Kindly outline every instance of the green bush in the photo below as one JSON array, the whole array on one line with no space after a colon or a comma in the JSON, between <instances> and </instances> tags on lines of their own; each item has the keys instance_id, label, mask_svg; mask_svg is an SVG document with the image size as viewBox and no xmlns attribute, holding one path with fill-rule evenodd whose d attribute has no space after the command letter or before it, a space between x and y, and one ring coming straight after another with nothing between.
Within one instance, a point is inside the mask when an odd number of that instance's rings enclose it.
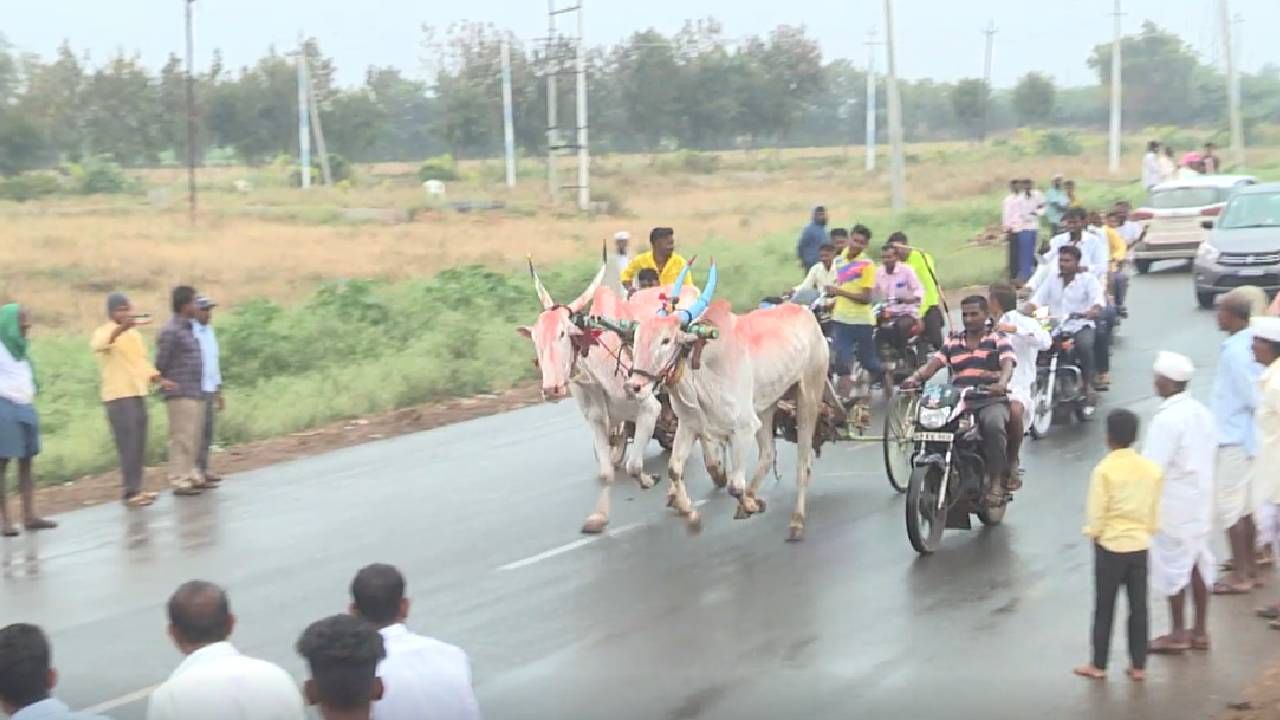
<instances>
[{"instance_id":1,"label":"green bush","mask_svg":"<svg viewBox=\"0 0 1280 720\"><path fill-rule=\"evenodd\" d=\"M54 194L60 190L60 186L56 177L46 174L24 174L5 179L0 181L0 199L24 202Z\"/></svg>"},{"instance_id":2,"label":"green bush","mask_svg":"<svg viewBox=\"0 0 1280 720\"><path fill-rule=\"evenodd\" d=\"M136 184L124 172L120 165L109 156L104 155L91 158L80 164L74 164L67 167L67 171L73 179L77 192L87 195L100 194L120 194L136 191Z\"/></svg>"},{"instance_id":3,"label":"green bush","mask_svg":"<svg viewBox=\"0 0 1280 720\"><path fill-rule=\"evenodd\" d=\"M675 174L679 173L708 175L716 173L719 169L721 160L720 156L712 153L705 153L688 150L681 150L676 152L659 157L656 161L656 170L662 174Z\"/></svg>"},{"instance_id":4,"label":"green bush","mask_svg":"<svg viewBox=\"0 0 1280 720\"><path fill-rule=\"evenodd\" d=\"M1084 150L1083 146L1077 134L1071 131L1048 130L1037 133L1035 151L1037 155L1046 156L1077 156L1082 154Z\"/></svg>"},{"instance_id":5,"label":"green bush","mask_svg":"<svg viewBox=\"0 0 1280 720\"><path fill-rule=\"evenodd\" d=\"M454 181L459 179L459 174L454 160L451 155L445 154L426 159L418 168L418 177L420 181L425 182L429 180Z\"/></svg>"}]
</instances>

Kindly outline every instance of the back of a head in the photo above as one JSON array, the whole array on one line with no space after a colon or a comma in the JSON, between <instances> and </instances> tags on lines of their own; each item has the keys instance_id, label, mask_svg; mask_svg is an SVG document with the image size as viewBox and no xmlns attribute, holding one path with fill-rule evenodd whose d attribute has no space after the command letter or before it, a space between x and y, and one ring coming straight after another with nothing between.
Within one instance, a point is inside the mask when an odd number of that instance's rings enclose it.
<instances>
[{"instance_id":1,"label":"back of a head","mask_svg":"<svg viewBox=\"0 0 1280 720\"><path fill-rule=\"evenodd\" d=\"M1248 285L1235 288L1222 296L1220 302L1231 307L1234 312L1246 321L1255 316L1265 316L1268 311L1270 301L1265 291L1257 286Z\"/></svg>"},{"instance_id":2,"label":"back of a head","mask_svg":"<svg viewBox=\"0 0 1280 720\"><path fill-rule=\"evenodd\" d=\"M168 603L168 614L170 623L177 641L196 646L224 641L229 637L233 623L227 594L218 586L205 581L195 580L183 584L173 594Z\"/></svg>"},{"instance_id":3,"label":"back of a head","mask_svg":"<svg viewBox=\"0 0 1280 720\"><path fill-rule=\"evenodd\" d=\"M886 241L889 244L897 244L904 245L908 244L908 238L906 234L900 231L896 231L889 235Z\"/></svg>"},{"instance_id":4,"label":"back of a head","mask_svg":"<svg viewBox=\"0 0 1280 720\"><path fill-rule=\"evenodd\" d=\"M376 626L381 627L392 624L401 619L401 609L405 594L406 583L404 577L395 567L385 564L372 564L360 570L352 581L351 590L354 607L359 616Z\"/></svg>"},{"instance_id":5,"label":"back of a head","mask_svg":"<svg viewBox=\"0 0 1280 720\"><path fill-rule=\"evenodd\" d=\"M367 622L349 615L335 615L313 623L303 632L296 645L296 651L307 661L312 678L307 684L308 701L331 709L349 711L365 707L374 699L377 665L386 655L381 635Z\"/></svg>"},{"instance_id":6,"label":"back of a head","mask_svg":"<svg viewBox=\"0 0 1280 720\"><path fill-rule=\"evenodd\" d=\"M13 707L20 709L48 698L49 690L48 683L51 664L51 651L47 638L39 627L24 623L16 623L0 629L0 700Z\"/></svg>"},{"instance_id":7,"label":"back of a head","mask_svg":"<svg viewBox=\"0 0 1280 720\"><path fill-rule=\"evenodd\" d=\"M992 300L998 304L1001 310L1006 312L1013 310L1017 307L1017 302L1016 291L1011 285L1005 284L996 284L989 287L989 294Z\"/></svg>"},{"instance_id":8,"label":"back of a head","mask_svg":"<svg viewBox=\"0 0 1280 720\"><path fill-rule=\"evenodd\" d=\"M1130 447L1136 440L1139 427L1139 420L1136 414L1126 409L1121 408L1111 411L1108 415L1106 421L1107 438L1113 446L1125 448Z\"/></svg>"}]
</instances>

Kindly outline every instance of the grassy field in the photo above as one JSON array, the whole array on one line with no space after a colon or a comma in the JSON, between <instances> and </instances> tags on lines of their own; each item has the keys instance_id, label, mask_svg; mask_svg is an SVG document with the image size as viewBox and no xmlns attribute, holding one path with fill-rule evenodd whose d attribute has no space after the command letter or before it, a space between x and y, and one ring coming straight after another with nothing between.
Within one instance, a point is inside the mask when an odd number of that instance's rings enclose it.
<instances>
[{"instance_id":1,"label":"grassy field","mask_svg":"<svg viewBox=\"0 0 1280 720\"><path fill-rule=\"evenodd\" d=\"M991 280L1000 272L1002 249L973 241L999 220L999 202L1010 176L1046 178L1059 171L1077 180L1089 204L1137 196L1138 159L1132 152L1119 180L1108 175L1100 141L1087 137L1081 156L1034 157L1014 139L979 146L950 143L909 148L909 211L890 214L884 173L864 174L860 150L827 149L722 153L713 159L685 154L596 158L593 163L597 197L613 201L610 214L587 216L546 202L543 164L523 160L520 187L507 191L497 161L463 163L461 181L449 183L449 200L499 200L505 209L465 214L430 206L408 164L360 167L354 185L306 192L284 187L280 168L202 170L201 210L194 226L186 218L181 170L163 169L136 173L150 193L49 199L27 204L0 203L0 298L24 303L36 322L33 346L40 373L45 450L37 466L42 482L57 482L114 466L114 455L97 396L97 367L87 348L87 333L103 319L103 294L116 289L131 293L137 305L163 316L169 286L189 282L225 304L218 319L229 405L219 428L220 441L230 443L295 432L325 422L441 398L503 389L534 376L531 350L513 328L532 319L538 308L521 263L529 252L545 267L544 278L557 298L578 293L594 270L602 240L625 228L641 243L652 225L673 225L684 254L714 255L721 268L721 292L742 310L798 281L793 244L814 203L827 205L836 225L868 224L880 240L896 229L937 255L942 282L952 287ZM411 223L342 222L339 208L383 208L413 212ZM1250 157L1255 171L1280 177L1280 150L1255 150ZM162 454L163 412L154 412L152 427L154 460ZM233 190L242 178L254 186L247 194Z\"/></svg>"}]
</instances>

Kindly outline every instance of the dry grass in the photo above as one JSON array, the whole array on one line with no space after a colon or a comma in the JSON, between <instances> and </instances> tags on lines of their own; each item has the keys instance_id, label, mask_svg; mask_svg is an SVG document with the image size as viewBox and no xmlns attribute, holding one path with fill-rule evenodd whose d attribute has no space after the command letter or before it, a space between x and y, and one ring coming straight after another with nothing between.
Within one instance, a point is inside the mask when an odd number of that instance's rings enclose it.
<instances>
[{"instance_id":1,"label":"dry grass","mask_svg":"<svg viewBox=\"0 0 1280 720\"><path fill-rule=\"evenodd\" d=\"M397 225L342 223L331 214L334 207L415 208L427 202L406 163L362 167L357 185L348 189L315 188L308 192L260 184L247 196L229 190L237 178L270 178L266 170L215 168L202 171L202 212L193 227L181 210L184 174L179 168L139 172L150 186L167 189L173 208L155 208L144 197L70 198L23 206L0 203L0 297L18 300L31 307L44 331L81 332L100 321L103 294L118 288L134 294L136 304L161 312L170 285L187 282L230 305L259 296L288 303L304 297L324 280L353 277L400 279L425 276L450 266L475 262L501 269L516 268L528 252L546 264L596 253L602 240L621 229L630 230L640 246L649 226L671 225L688 253L710 239L752 243L768 238L791 238L805 222L812 204L827 204L839 225L883 214L888 201L885 174L864 174L860 150L804 149L723 153L720 171L710 175L664 174L651 156L612 156L595 159L597 190L622 202L624 216L585 216L546 204L541 163L525 160L520 188L512 192L493 180L498 170L496 161L464 163L467 181L449 184L449 200L498 199L510 209L468 215L446 210L421 211L412 222ZM917 212L974 201L991 204L991 221L998 221L998 195L1011 175L1045 178L1058 171L1077 179L1084 188L1112 182L1094 142L1084 156L1057 158L1012 158L1000 150L953 143L909 147L909 202ZM250 214L265 205L290 210L294 219L271 219ZM1136 179L1138 158L1129 157L1124 175ZM1257 151L1254 156L1275 163L1275 151Z\"/></svg>"}]
</instances>

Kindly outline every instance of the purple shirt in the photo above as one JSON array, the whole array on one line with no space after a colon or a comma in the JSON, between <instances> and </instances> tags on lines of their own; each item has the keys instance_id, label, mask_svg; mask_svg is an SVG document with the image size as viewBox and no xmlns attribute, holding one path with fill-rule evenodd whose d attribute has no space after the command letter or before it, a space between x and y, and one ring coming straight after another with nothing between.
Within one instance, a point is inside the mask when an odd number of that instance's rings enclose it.
<instances>
[{"instance_id":1,"label":"purple shirt","mask_svg":"<svg viewBox=\"0 0 1280 720\"><path fill-rule=\"evenodd\" d=\"M876 296L885 301L888 314L892 316L908 315L914 317L919 317L920 304L924 294L923 288L915 271L905 263L896 262L893 272L889 272L886 265L882 264L877 268L875 290ZM896 302L896 298L914 298L911 303Z\"/></svg>"}]
</instances>

